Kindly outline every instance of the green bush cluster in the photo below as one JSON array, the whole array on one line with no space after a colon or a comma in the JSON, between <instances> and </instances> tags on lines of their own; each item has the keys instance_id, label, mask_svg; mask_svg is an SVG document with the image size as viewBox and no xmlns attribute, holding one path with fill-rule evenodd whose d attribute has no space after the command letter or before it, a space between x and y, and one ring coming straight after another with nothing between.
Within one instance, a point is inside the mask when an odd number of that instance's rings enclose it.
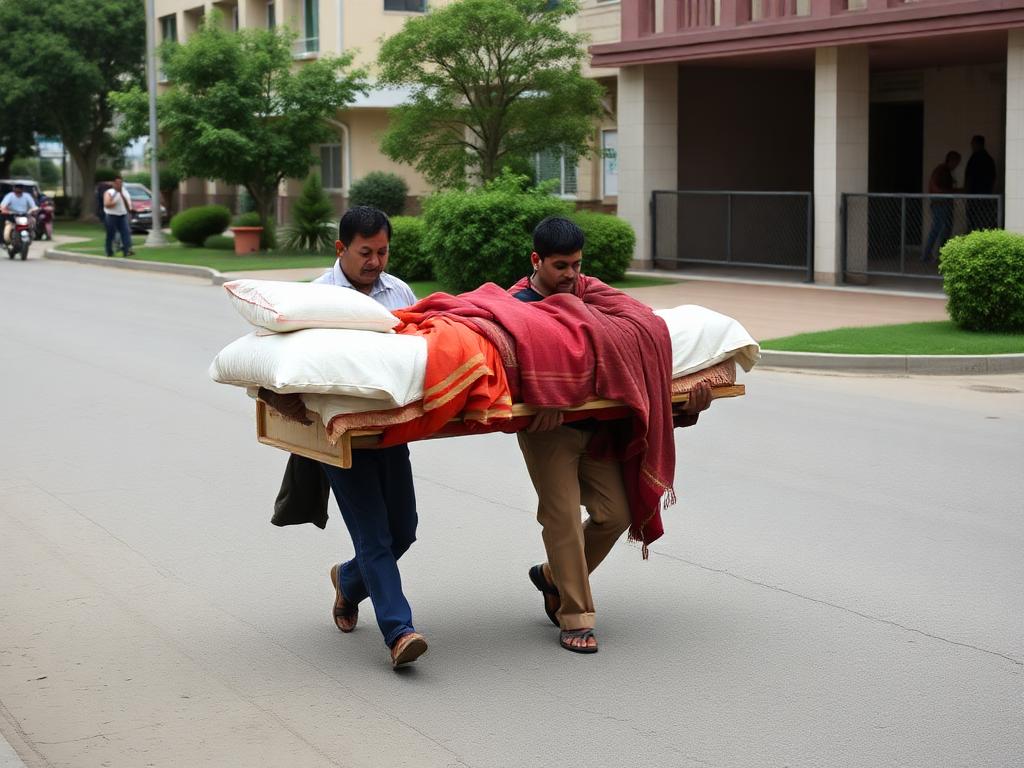
<instances>
[{"instance_id":1,"label":"green bush cluster","mask_svg":"<svg viewBox=\"0 0 1024 768\"><path fill-rule=\"evenodd\" d=\"M172 235L181 242L193 246L201 246L207 238L213 235L222 233L227 227L231 219L230 211L226 207L217 205L190 207L171 218L170 226Z\"/></svg>"},{"instance_id":2,"label":"green bush cluster","mask_svg":"<svg viewBox=\"0 0 1024 768\"><path fill-rule=\"evenodd\" d=\"M407 282L429 280L434 278L433 266L423 245L425 223L422 218L401 216L397 216L390 219L392 227L392 234L389 251L388 271Z\"/></svg>"},{"instance_id":3,"label":"green bush cluster","mask_svg":"<svg viewBox=\"0 0 1024 768\"><path fill-rule=\"evenodd\" d=\"M456 292L471 290L488 280L506 288L528 272L528 257L532 250L532 229L545 217L555 215L568 216L572 211L572 204L539 190L524 190L525 180L508 172L481 189L445 192L431 197L425 204L425 231L423 247L432 260L436 277L447 288Z\"/></svg>"},{"instance_id":4,"label":"green bush cluster","mask_svg":"<svg viewBox=\"0 0 1024 768\"><path fill-rule=\"evenodd\" d=\"M234 246L235 242L233 237L220 234L208 236L204 241L203 247L210 249L234 251Z\"/></svg>"},{"instance_id":5,"label":"green bush cluster","mask_svg":"<svg viewBox=\"0 0 1024 768\"><path fill-rule=\"evenodd\" d=\"M399 216L404 210L408 193L408 187L404 179L393 173L377 171L368 174L351 185L349 192L349 206L365 205L375 207L383 211L389 216Z\"/></svg>"},{"instance_id":6,"label":"green bush cluster","mask_svg":"<svg viewBox=\"0 0 1024 768\"><path fill-rule=\"evenodd\" d=\"M291 225L283 230L282 242L285 248L291 250L317 252L326 252L332 250L337 236L337 229L334 207L324 191L318 174L311 173L304 184L301 195L293 204Z\"/></svg>"},{"instance_id":7,"label":"green bush cluster","mask_svg":"<svg viewBox=\"0 0 1024 768\"><path fill-rule=\"evenodd\" d=\"M94 176L94 180L96 183L113 181L117 175L117 171L111 167L100 166L95 169Z\"/></svg>"},{"instance_id":8,"label":"green bush cluster","mask_svg":"<svg viewBox=\"0 0 1024 768\"><path fill-rule=\"evenodd\" d=\"M578 211L570 217L584 230L585 240L582 270L585 274L607 282L622 280L633 257L635 242L635 235L631 226L624 220L616 216L588 211Z\"/></svg>"},{"instance_id":9,"label":"green bush cluster","mask_svg":"<svg viewBox=\"0 0 1024 768\"><path fill-rule=\"evenodd\" d=\"M948 298L947 309L952 320L966 330L985 331L1018 332L1024 331L1024 235L998 230L984 230L953 238L941 250L939 268Z\"/></svg>"},{"instance_id":10,"label":"green bush cluster","mask_svg":"<svg viewBox=\"0 0 1024 768\"><path fill-rule=\"evenodd\" d=\"M277 248L276 229L276 225L273 219L269 217L261 235L260 250L271 250ZM232 226L261 226L260 218L258 212L254 211L249 211L235 216L232 222Z\"/></svg>"}]
</instances>

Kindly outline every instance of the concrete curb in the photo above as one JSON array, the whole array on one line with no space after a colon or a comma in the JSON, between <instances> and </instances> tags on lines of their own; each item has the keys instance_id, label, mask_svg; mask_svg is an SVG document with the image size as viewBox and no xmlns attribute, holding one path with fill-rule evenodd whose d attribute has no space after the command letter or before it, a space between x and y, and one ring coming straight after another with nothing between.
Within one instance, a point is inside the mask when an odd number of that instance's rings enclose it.
<instances>
[{"instance_id":1,"label":"concrete curb","mask_svg":"<svg viewBox=\"0 0 1024 768\"><path fill-rule=\"evenodd\" d=\"M64 251L57 249L49 249L44 252L44 258L55 260L75 262L114 268L184 275L209 279L213 284L218 285L222 284L228 280L222 273L207 267L169 263L132 260L119 257L102 257Z\"/></svg>"},{"instance_id":2,"label":"concrete curb","mask_svg":"<svg viewBox=\"0 0 1024 768\"><path fill-rule=\"evenodd\" d=\"M946 375L1024 373L1024 354L1010 354L986 356L965 356L851 355L762 350L760 366L764 367L897 374L923 374ZM221 285L232 279L212 268L168 263L127 260L117 257L101 257L50 249L44 252L44 258L116 268L185 275L209 279L213 285Z\"/></svg>"},{"instance_id":3,"label":"concrete curb","mask_svg":"<svg viewBox=\"0 0 1024 768\"><path fill-rule=\"evenodd\" d=\"M999 374L1024 372L1024 354L1005 354L985 356L971 355L855 355L762 350L759 366L763 367L860 372L865 373L952 375L975 374Z\"/></svg>"}]
</instances>

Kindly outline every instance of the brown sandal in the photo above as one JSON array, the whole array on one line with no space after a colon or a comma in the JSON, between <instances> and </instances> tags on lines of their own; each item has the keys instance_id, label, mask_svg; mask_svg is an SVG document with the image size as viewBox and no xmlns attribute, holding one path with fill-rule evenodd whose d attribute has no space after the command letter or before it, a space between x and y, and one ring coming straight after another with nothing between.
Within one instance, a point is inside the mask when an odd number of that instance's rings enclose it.
<instances>
[{"instance_id":1,"label":"brown sandal","mask_svg":"<svg viewBox=\"0 0 1024 768\"><path fill-rule=\"evenodd\" d=\"M596 653L598 650L598 645L590 646L586 645L580 646L573 645L570 641L580 639L585 641L595 637L593 628L582 628L584 629L565 630L561 630L559 640L561 647L572 652L584 654Z\"/></svg>"},{"instance_id":2,"label":"brown sandal","mask_svg":"<svg viewBox=\"0 0 1024 768\"><path fill-rule=\"evenodd\" d=\"M399 637L392 646L391 651L392 664L394 668L413 662L425 653L428 647L425 638L419 633L413 631Z\"/></svg>"},{"instance_id":3,"label":"brown sandal","mask_svg":"<svg viewBox=\"0 0 1024 768\"><path fill-rule=\"evenodd\" d=\"M334 622L339 630L345 633L351 632L355 629L358 619L358 605L348 602L342 593L340 585L340 564L335 564L330 571L330 577L336 593L336 597L333 609Z\"/></svg>"}]
</instances>

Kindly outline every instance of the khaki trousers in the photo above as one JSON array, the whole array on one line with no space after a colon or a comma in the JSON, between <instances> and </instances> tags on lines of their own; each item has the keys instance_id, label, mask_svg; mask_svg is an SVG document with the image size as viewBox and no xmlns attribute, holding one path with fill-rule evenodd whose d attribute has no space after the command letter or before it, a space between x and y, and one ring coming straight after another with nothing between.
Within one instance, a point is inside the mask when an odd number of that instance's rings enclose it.
<instances>
[{"instance_id":1,"label":"khaki trousers","mask_svg":"<svg viewBox=\"0 0 1024 768\"><path fill-rule=\"evenodd\" d=\"M562 630L595 627L595 611L588 576L603 560L630 523L629 508L619 463L596 460L587 456L586 447L593 432L563 426L550 431L533 433L521 432L517 435L526 464L538 497L537 519L543 530L542 534L552 578L561 595L561 606L558 616ZM586 507L588 515L586 522L581 522L580 503Z\"/></svg>"}]
</instances>

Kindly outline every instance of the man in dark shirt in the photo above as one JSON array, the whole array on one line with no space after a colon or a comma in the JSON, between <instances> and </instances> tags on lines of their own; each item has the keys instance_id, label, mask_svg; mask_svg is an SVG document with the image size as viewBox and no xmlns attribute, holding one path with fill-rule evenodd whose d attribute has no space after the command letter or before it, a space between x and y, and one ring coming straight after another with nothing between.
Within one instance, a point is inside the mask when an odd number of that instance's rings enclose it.
<instances>
[{"instance_id":1,"label":"man in dark shirt","mask_svg":"<svg viewBox=\"0 0 1024 768\"><path fill-rule=\"evenodd\" d=\"M630 523L630 512L620 462L592 458L588 453L588 442L600 424L593 419L564 424L560 409L540 409L528 429L516 435L538 497L538 515L548 561L530 568L530 580L545 596L545 609L551 621L559 626L561 647L577 653L596 653L598 643L594 634L595 610L588 576L603 560ZM523 302L538 302L555 293L575 293L581 271L584 234L576 224L562 217L548 217L534 231L533 271L526 285L512 295ZM710 387L704 383L694 390L684 411L694 418L711 403ZM580 505L587 507L588 519L581 522Z\"/></svg>"},{"instance_id":2,"label":"man in dark shirt","mask_svg":"<svg viewBox=\"0 0 1024 768\"><path fill-rule=\"evenodd\" d=\"M951 235L953 222L953 199L941 197L931 199L930 207L932 222L926 245L921 256L921 262L929 262L933 260L933 249L935 252L934 260L937 260L939 251ZM957 191L952 173L958 166L961 160L961 154L952 150L947 153L945 160L934 169L929 179L928 195L951 195Z\"/></svg>"},{"instance_id":3,"label":"man in dark shirt","mask_svg":"<svg viewBox=\"0 0 1024 768\"><path fill-rule=\"evenodd\" d=\"M971 141L972 153L966 165L964 181L965 192L970 195L992 195L994 191L997 171L995 161L985 148L985 138L981 135L975 135ZM997 209L995 200L968 200L967 205L967 216L969 232L979 229L993 228L997 226Z\"/></svg>"}]
</instances>

